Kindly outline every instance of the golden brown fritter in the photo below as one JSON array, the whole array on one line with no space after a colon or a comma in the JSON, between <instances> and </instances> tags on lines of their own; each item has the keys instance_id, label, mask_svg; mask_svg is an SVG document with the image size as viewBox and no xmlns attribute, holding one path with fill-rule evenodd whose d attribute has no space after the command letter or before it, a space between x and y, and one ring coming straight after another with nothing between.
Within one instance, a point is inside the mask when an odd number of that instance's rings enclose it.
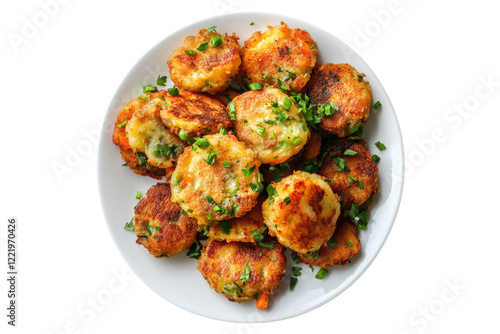
<instances>
[{"instance_id":1,"label":"golden brown fritter","mask_svg":"<svg viewBox=\"0 0 500 334\"><path fill-rule=\"evenodd\" d=\"M141 244L153 255L158 258L165 256L170 257L189 247L195 240L197 232L197 224L196 220L182 213L180 206L176 203L171 201L171 189L169 183L157 183L148 190L146 196L139 201L135 208L135 214L133 219L134 227L137 237L137 244Z\"/></svg>"},{"instance_id":2,"label":"golden brown fritter","mask_svg":"<svg viewBox=\"0 0 500 334\"><path fill-rule=\"evenodd\" d=\"M340 213L340 205L336 196L321 176L304 172L295 172L294 174L283 179L277 183L270 183L277 194L270 194L269 199L264 202L262 209L265 222L269 229L269 234L276 237L281 244L299 253L306 253L316 251L333 235L338 217ZM272 193L268 186L267 191Z\"/></svg>"},{"instance_id":3,"label":"golden brown fritter","mask_svg":"<svg viewBox=\"0 0 500 334\"><path fill-rule=\"evenodd\" d=\"M233 242L219 241L210 239L202 250L197 269L200 271L209 284L216 292L224 294L227 299L231 301L235 301L239 303L256 298L263 297L267 298L281 281L284 277L286 266L285 248L276 242L271 240L266 241L275 246L272 250L254 243Z\"/></svg>"},{"instance_id":4,"label":"golden brown fritter","mask_svg":"<svg viewBox=\"0 0 500 334\"><path fill-rule=\"evenodd\" d=\"M377 175L378 168L367 148L367 144L362 140L358 141L354 141L343 139L329 138L324 146L323 151L327 153L322 166L316 173L332 180L330 186L334 192L343 198L341 203L343 208L351 208L352 203L360 205L379 192ZM342 168L342 164L348 168Z\"/></svg>"},{"instance_id":5,"label":"golden brown fritter","mask_svg":"<svg viewBox=\"0 0 500 334\"><path fill-rule=\"evenodd\" d=\"M162 168L169 168L175 165L177 158L184 150L186 143L168 129L162 121L160 115L160 111L169 100L164 98L155 98L145 104L142 108L138 109L130 119L125 126L128 140L131 149L135 152L140 152L146 154L148 164Z\"/></svg>"},{"instance_id":6,"label":"golden brown fritter","mask_svg":"<svg viewBox=\"0 0 500 334\"><path fill-rule=\"evenodd\" d=\"M167 62L170 70L170 76L173 82L179 87L185 90L196 92L203 92L213 94L224 91L230 84L238 72L241 61L239 52L240 48L237 35L228 36L227 34L221 35L214 30L208 33L206 29L201 29L198 35L186 37L183 45L173 53L171 59Z\"/></svg>"},{"instance_id":7,"label":"golden brown fritter","mask_svg":"<svg viewBox=\"0 0 500 334\"><path fill-rule=\"evenodd\" d=\"M236 136L254 151L258 160L265 164L273 165L284 162L291 157L299 152L306 143L309 136L309 131L303 114L298 112L297 106L291 101L287 95L277 88L268 88L264 89L246 92L233 99L235 121L234 122Z\"/></svg>"},{"instance_id":8,"label":"golden brown fritter","mask_svg":"<svg viewBox=\"0 0 500 334\"><path fill-rule=\"evenodd\" d=\"M322 139L320 135L316 132L314 131L310 131L311 135L308 141L304 147L301 156L302 160L315 160L318 156L320 152L321 148L321 143Z\"/></svg>"},{"instance_id":9,"label":"golden brown fritter","mask_svg":"<svg viewBox=\"0 0 500 334\"><path fill-rule=\"evenodd\" d=\"M235 217L240 217L252 209L257 202L258 192L252 190L250 183L258 184L258 178L260 162L255 159L255 155L253 151L237 140L235 136L230 133L226 135L219 134L207 135L194 143L192 147L188 147L179 158L177 166L171 178L173 198L190 216L196 218L200 224L210 224L214 221L226 220Z\"/></svg>"},{"instance_id":10,"label":"golden brown fritter","mask_svg":"<svg viewBox=\"0 0 500 334\"><path fill-rule=\"evenodd\" d=\"M216 240L225 240L228 242L232 241L249 242L254 242L254 238L250 231L256 230L260 232L264 226L264 220L262 214L262 203L266 198L261 192L257 205L254 206L252 210L243 216L238 218L233 218L227 221L231 226L229 234L223 233L220 224L213 224L207 227L209 229L207 236Z\"/></svg>"},{"instance_id":11,"label":"golden brown fritter","mask_svg":"<svg viewBox=\"0 0 500 334\"><path fill-rule=\"evenodd\" d=\"M332 102L339 108L330 116L324 116L320 123L320 127L327 131L340 137L344 137L356 131L358 121L361 125L366 122L368 118L372 99L371 88L368 82L364 79L365 75L357 72L355 68L348 64L333 64L330 63L315 67L311 79L307 84L307 88L311 103L317 105Z\"/></svg>"},{"instance_id":12,"label":"golden brown fritter","mask_svg":"<svg viewBox=\"0 0 500 334\"><path fill-rule=\"evenodd\" d=\"M127 164L130 169L135 173L139 175L152 177L159 180L169 172L168 174L172 174L173 168L165 169L160 168L147 164L147 157L142 153L134 153L132 149L126 149L128 150L121 149L120 151L122 158ZM140 156L142 160L142 163L139 159Z\"/></svg>"},{"instance_id":13,"label":"golden brown fritter","mask_svg":"<svg viewBox=\"0 0 500 334\"><path fill-rule=\"evenodd\" d=\"M159 91L154 93L149 93L142 95L128 103L124 108L122 108L117 117L117 120L115 124L113 135L113 142L122 149L126 150L130 148L129 142L126 133L126 124L130 120L137 110L141 109L144 105L150 101L155 98L165 98L169 96L168 92L164 90Z\"/></svg>"},{"instance_id":14,"label":"golden brown fritter","mask_svg":"<svg viewBox=\"0 0 500 334\"><path fill-rule=\"evenodd\" d=\"M318 254L313 254L307 257L299 254L300 259L303 263L324 268L340 265L345 265L351 257L359 252L361 248L361 244L358 235L358 228L348 220L350 218L344 218L338 220L336 229L332 239L328 242L335 245L332 247L326 244L319 249Z\"/></svg>"},{"instance_id":15,"label":"golden brown fritter","mask_svg":"<svg viewBox=\"0 0 500 334\"><path fill-rule=\"evenodd\" d=\"M182 128L184 134L194 138L194 137L212 133L217 133L222 128L228 128L232 126L227 109L224 104L214 97L200 93L196 93L180 90L178 95L172 96L168 99L168 104L163 107L160 112L162 121L173 133L178 134Z\"/></svg>"},{"instance_id":16,"label":"golden brown fritter","mask_svg":"<svg viewBox=\"0 0 500 334\"><path fill-rule=\"evenodd\" d=\"M300 92L309 80L312 70L316 64L317 47L315 42L311 37L308 32L300 29L291 29L283 22L277 26L268 26L269 30L265 32L256 32L245 42L241 52L242 61L237 79L241 85L248 86L249 83L259 82L263 88L267 84L279 88L278 79L285 86L289 87L293 91Z\"/></svg>"}]
</instances>

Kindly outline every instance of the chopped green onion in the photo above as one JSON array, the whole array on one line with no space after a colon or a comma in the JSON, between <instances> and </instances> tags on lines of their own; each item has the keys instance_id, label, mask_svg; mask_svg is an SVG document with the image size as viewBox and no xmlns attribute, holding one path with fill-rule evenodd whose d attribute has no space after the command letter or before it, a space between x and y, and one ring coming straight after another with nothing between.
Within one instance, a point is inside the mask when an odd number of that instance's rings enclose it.
<instances>
[{"instance_id":1,"label":"chopped green onion","mask_svg":"<svg viewBox=\"0 0 500 334\"><path fill-rule=\"evenodd\" d=\"M205 198L210 204L214 204L215 202L211 196L209 195L208 194Z\"/></svg>"},{"instance_id":2,"label":"chopped green onion","mask_svg":"<svg viewBox=\"0 0 500 334\"><path fill-rule=\"evenodd\" d=\"M256 82L249 84L249 88L252 90L261 90L262 88L261 84L259 82Z\"/></svg>"},{"instance_id":3,"label":"chopped green onion","mask_svg":"<svg viewBox=\"0 0 500 334\"><path fill-rule=\"evenodd\" d=\"M229 111L229 115L231 120L236 120L235 115L235 107L233 101L231 101L228 105Z\"/></svg>"},{"instance_id":4,"label":"chopped green onion","mask_svg":"<svg viewBox=\"0 0 500 334\"><path fill-rule=\"evenodd\" d=\"M382 151L386 150L386 146L384 144L379 141L375 143L375 146L381 151Z\"/></svg>"},{"instance_id":5,"label":"chopped green onion","mask_svg":"<svg viewBox=\"0 0 500 334\"><path fill-rule=\"evenodd\" d=\"M357 154L357 152L350 149L346 149L344 152L344 156L349 155L347 156L352 156Z\"/></svg>"},{"instance_id":6,"label":"chopped green onion","mask_svg":"<svg viewBox=\"0 0 500 334\"><path fill-rule=\"evenodd\" d=\"M358 80L359 82L363 81L363 76L361 75L357 75Z\"/></svg>"},{"instance_id":7,"label":"chopped green onion","mask_svg":"<svg viewBox=\"0 0 500 334\"><path fill-rule=\"evenodd\" d=\"M259 241L258 244L263 247L270 249L274 249L276 246L273 244L268 243L263 241Z\"/></svg>"},{"instance_id":8,"label":"chopped green onion","mask_svg":"<svg viewBox=\"0 0 500 334\"><path fill-rule=\"evenodd\" d=\"M207 215L210 220L214 220L214 218L211 212L206 212Z\"/></svg>"},{"instance_id":9,"label":"chopped green onion","mask_svg":"<svg viewBox=\"0 0 500 334\"><path fill-rule=\"evenodd\" d=\"M143 194L139 191L137 191L136 194L135 198L138 199L140 199L142 195Z\"/></svg>"},{"instance_id":10,"label":"chopped green onion","mask_svg":"<svg viewBox=\"0 0 500 334\"><path fill-rule=\"evenodd\" d=\"M378 163L379 162L381 158L377 155L373 154L375 155L372 155L372 158L375 163Z\"/></svg>"},{"instance_id":11,"label":"chopped green onion","mask_svg":"<svg viewBox=\"0 0 500 334\"><path fill-rule=\"evenodd\" d=\"M223 42L221 37L220 35L216 35L211 37L210 42L211 46L214 48L218 47Z\"/></svg>"},{"instance_id":12,"label":"chopped green onion","mask_svg":"<svg viewBox=\"0 0 500 334\"><path fill-rule=\"evenodd\" d=\"M269 196L278 196L278 194L275 188L270 184L266 187L266 190Z\"/></svg>"},{"instance_id":13,"label":"chopped green onion","mask_svg":"<svg viewBox=\"0 0 500 334\"><path fill-rule=\"evenodd\" d=\"M216 160L217 156L216 153L212 152L208 152L210 153L208 154L207 159L202 159L205 161L210 165L213 165Z\"/></svg>"},{"instance_id":14,"label":"chopped green onion","mask_svg":"<svg viewBox=\"0 0 500 334\"><path fill-rule=\"evenodd\" d=\"M121 123L118 125L118 128L121 128L126 125L128 121L125 121Z\"/></svg>"},{"instance_id":15,"label":"chopped green onion","mask_svg":"<svg viewBox=\"0 0 500 334\"><path fill-rule=\"evenodd\" d=\"M227 130L225 128L221 128L220 130L220 134L225 135L227 135Z\"/></svg>"},{"instance_id":16,"label":"chopped green onion","mask_svg":"<svg viewBox=\"0 0 500 334\"><path fill-rule=\"evenodd\" d=\"M320 280L324 279L327 275L328 274L328 270L324 269L325 268L320 268L320 269L316 275L315 278L319 280Z\"/></svg>"},{"instance_id":17,"label":"chopped green onion","mask_svg":"<svg viewBox=\"0 0 500 334\"><path fill-rule=\"evenodd\" d=\"M192 138L188 135L186 135L184 129L180 129L178 133L179 138L182 140L187 141L191 139Z\"/></svg>"},{"instance_id":18,"label":"chopped green onion","mask_svg":"<svg viewBox=\"0 0 500 334\"><path fill-rule=\"evenodd\" d=\"M191 209L188 209L187 211L188 213L192 213L195 212Z\"/></svg>"},{"instance_id":19,"label":"chopped green onion","mask_svg":"<svg viewBox=\"0 0 500 334\"><path fill-rule=\"evenodd\" d=\"M205 138L198 138L195 142L195 143L193 144L202 149L205 149L209 147L210 146L210 142Z\"/></svg>"},{"instance_id":20,"label":"chopped green onion","mask_svg":"<svg viewBox=\"0 0 500 334\"><path fill-rule=\"evenodd\" d=\"M268 81L270 78L271 77L267 74L263 74L262 76L265 81Z\"/></svg>"},{"instance_id":21,"label":"chopped green onion","mask_svg":"<svg viewBox=\"0 0 500 334\"><path fill-rule=\"evenodd\" d=\"M266 129L265 127L261 126L257 126L256 132L259 136L263 137L264 133Z\"/></svg>"},{"instance_id":22,"label":"chopped green onion","mask_svg":"<svg viewBox=\"0 0 500 334\"><path fill-rule=\"evenodd\" d=\"M193 50L186 50L183 52L189 56L195 56L197 53Z\"/></svg>"},{"instance_id":23,"label":"chopped green onion","mask_svg":"<svg viewBox=\"0 0 500 334\"><path fill-rule=\"evenodd\" d=\"M223 167L228 168L230 167L230 161L223 161Z\"/></svg>"},{"instance_id":24,"label":"chopped green onion","mask_svg":"<svg viewBox=\"0 0 500 334\"><path fill-rule=\"evenodd\" d=\"M290 291L294 291L296 285L298 281L299 280L295 277L290 277Z\"/></svg>"},{"instance_id":25,"label":"chopped green onion","mask_svg":"<svg viewBox=\"0 0 500 334\"><path fill-rule=\"evenodd\" d=\"M297 277L301 276L302 273L301 272L302 268L297 266L293 266L292 269L293 276Z\"/></svg>"},{"instance_id":26,"label":"chopped green onion","mask_svg":"<svg viewBox=\"0 0 500 334\"><path fill-rule=\"evenodd\" d=\"M207 48L209 44L208 42L204 43L203 43L198 46L197 50L200 51L205 51Z\"/></svg>"},{"instance_id":27,"label":"chopped green onion","mask_svg":"<svg viewBox=\"0 0 500 334\"><path fill-rule=\"evenodd\" d=\"M248 168L248 164L247 163L247 168L245 169L241 169L242 172L245 178L247 177L255 170L256 166L257 165L252 166L254 167Z\"/></svg>"},{"instance_id":28,"label":"chopped green onion","mask_svg":"<svg viewBox=\"0 0 500 334\"><path fill-rule=\"evenodd\" d=\"M380 101L377 101L374 105L373 107L375 111L376 110L378 109L383 105L381 105Z\"/></svg>"},{"instance_id":29,"label":"chopped green onion","mask_svg":"<svg viewBox=\"0 0 500 334\"><path fill-rule=\"evenodd\" d=\"M292 251L291 256L292 260L297 264L301 263L300 262L300 258L298 254L294 251Z\"/></svg>"},{"instance_id":30,"label":"chopped green onion","mask_svg":"<svg viewBox=\"0 0 500 334\"><path fill-rule=\"evenodd\" d=\"M208 34L213 31L217 28L217 26L213 26L208 28L206 33Z\"/></svg>"},{"instance_id":31,"label":"chopped green onion","mask_svg":"<svg viewBox=\"0 0 500 334\"><path fill-rule=\"evenodd\" d=\"M264 238L264 237L259 231L253 230L252 229L251 233L254 238L255 241L258 242L263 240Z\"/></svg>"},{"instance_id":32,"label":"chopped green onion","mask_svg":"<svg viewBox=\"0 0 500 334\"><path fill-rule=\"evenodd\" d=\"M243 283L250 280L250 269L248 265L248 262L250 261L247 260L243 268L242 274L241 274L240 278Z\"/></svg>"},{"instance_id":33,"label":"chopped green onion","mask_svg":"<svg viewBox=\"0 0 500 334\"><path fill-rule=\"evenodd\" d=\"M288 197L287 197L282 201L286 203L286 205L289 205L291 203L291 199Z\"/></svg>"}]
</instances>

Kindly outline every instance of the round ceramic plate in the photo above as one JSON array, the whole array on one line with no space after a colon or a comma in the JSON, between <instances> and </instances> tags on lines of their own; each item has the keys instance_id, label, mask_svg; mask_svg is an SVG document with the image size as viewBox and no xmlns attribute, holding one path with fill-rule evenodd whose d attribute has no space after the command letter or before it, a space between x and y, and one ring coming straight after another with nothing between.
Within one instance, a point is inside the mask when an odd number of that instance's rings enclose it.
<instances>
[{"instance_id":1,"label":"round ceramic plate","mask_svg":"<svg viewBox=\"0 0 500 334\"><path fill-rule=\"evenodd\" d=\"M154 291L168 301L188 311L214 319L239 322L264 322L289 318L312 310L336 297L345 290L367 269L382 247L391 229L399 206L403 185L403 144L397 119L389 99L381 84L369 67L351 48L329 33L309 23L289 17L257 13L240 13L216 17L192 24L168 36L143 56L126 76L113 98L104 120L98 155L98 180L102 207L109 230L120 252L130 267L140 279ZM200 29L216 26L219 33L236 33L242 43L256 31L266 31L268 25L278 25L282 20L292 28L307 30L318 45L318 63L348 63L364 74L371 85L374 102L380 101L383 108L371 112L369 120L365 126L365 139L371 152L382 157L378 165L380 192L370 208L370 217L367 229L360 232L362 251L356 255L348 265L330 268L327 277L321 281L314 278L318 268L313 273L307 265L301 264L303 270L294 291L289 290L292 263L287 249L288 262L286 275L283 281L269 298L269 308L257 311L254 301L239 304L230 302L222 295L211 289L196 268L197 261L186 257L186 250L171 258L156 259L145 248L135 243L136 237L134 233L123 229L124 224L131 220L136 202L135 195L138 190L144 194L157 181L150 178L136 175L127 167L123 167L119 149L112 141L112 128L119 110L128 102L142 94L142 86L149 84L155 85L158 75L168 75L167 59L182 44L185 37L197 34ZM373 144L379 140L388 148L381 153ZM166 87L173 87L170 79Z\"/></svg>"}]
</instances>

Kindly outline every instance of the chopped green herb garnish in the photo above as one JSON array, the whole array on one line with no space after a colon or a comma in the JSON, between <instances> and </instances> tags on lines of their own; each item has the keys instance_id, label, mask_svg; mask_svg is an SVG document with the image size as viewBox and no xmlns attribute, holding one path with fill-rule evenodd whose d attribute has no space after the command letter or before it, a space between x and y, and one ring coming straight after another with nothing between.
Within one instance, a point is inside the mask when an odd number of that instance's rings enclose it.
<instances>
[{"instance_id":1,"label":"chopped green herb garnish","mask_svg":"<svg viewBox=\"0 0 500 334\"><path fill-rule=\"evenodd\" d=\"M358 140L363 138L364 136L364 128L361 126L359 126L359 128L356 132L351 134L352 135L347 136L346 139L354 140ZM354 127L350 129L352 130Z\"/></svg>"},{"instance_id":2,"label":"chopped green herb garnish","mask_svg":"<svg viewBox=\"0 0 500 334\"><path fill-rule=\"evenodd\" d=\"M182 140L187 141L191 139L192 138L188 135L186 135L184 129L180 129L178 133L179 138Z\"/></svg>"},{"instance_id":3,"label":"chopped green herb garnish","mask_svg":"<svg viewBox=\"0 0 500 334\"><path fill-rule=\"evenodd\" d=\"M227 135L227 130L225 128L221 128L220 130L220 134L225 135Z\"/></svg>"},{"instance_id":4,"label":"chopped green herb garnish","mask_svg":"<svg viewBox=\"0 0 500 334\"><path fill-rule=\"evenodd\" d=\"M202 149L205 149L209 147L210 146L210 142L205 138L197 138L195 142L195 143L193 144Z\"/></svg>"},{"instance_id":5,"label":"chopped green herb garnish","mask_svg":"<svg viewBox=\"0 0 500 334\"><path fill-rule=\"evenodd\" d=\"M200 51L205 51L207 48L209 44L208 42L204 43L203 43L198 46L197 50Z\"/></svg>"},{"instance_id":6,"label":"chopped green herb garnish","mask_svg":"<svg viewBox=\"0 0 500 334\"><path fill-rule=\"evenodd\" d=\"M135 167L135 169L143 167L146 167L150 165L147 162L147 157L144 153L138 152L136 152L136 155L138 159L138 163Z\"/></svg>"},{"instance_id":7,"label":"chopped green herb garnish","mask_svg":"<svg viewBox=\"0 0 500 334\"><path fill-rule=\"evenodd\" d=\"M253 191L261 193L259 192L261 192L265 189L264 188L263 184L259 182L258 184L253 183L249 183L249 186Z\"/></svg>"},{"instance_id":8,"label":"chopped green herb garnish","mask_svg":"<svg viewBox=\"0 0 500 334\"><path fill-rule=\"evenodd\" d=\"M143 87L143 92L144 94L149 93L156 92L158 90L157 87L151 85L147 85Z\"/></svg>"},{"instance_id":9,"label":"chopped green herb garnish","mask_svg":"<svg viewBox=\"0 0 500 334\"><path fill-rule=\"evenodd\" d=\"M270 78L271 77L267 74L263 74L262 76L265 81L268 81Z\"/></svg>"},{"instance_id":10,"label":"chopped green herb garnish","mask_svg":"<svg viewBox=\"0 0 500 334\"><path fill-rule=\"evenodd\" d=\"M251 22L250 24L251 26L254 25L254 22Z\"/></svg>"},{"instance_id":11,"label":"chopped green herb garnish","mask_svg":"<svg viewBox=\"0 0 500 334\"><path fill-rule=\"evenodd\" d=\"M255 241L258 242L263 240L264 238L264 237L259 231L253 230L252 229L251 233L254 238Z\"/></svg>"},{"instance_id":12,"label":"chopped green herb garnish","mask_svg":"<svg viewBox=\"0 0 500 334\"><path fill-rule=\"evenodd\" d=\"M235 107L233 101L231 101L228 105L229 111L229 115L231 120L236 120L235 115Z\"/></svg>"},{"instance_id":13,"label":"chopped green herb garnish","mask_svg":"<svg viewBox=\"0 0 500 334\"><path fill-rule=\"evenodd\" d=\"M358 81L358 82L362 82L363 80L363 76L362 75L357 75Z\"/></svg>"},{"instance_id":14,"label":"chopped green herb garnish","mask_svg":"<svg viewBox=\"0 0 500 334\"><path fill-rule=\"evenodd\" d=\"M380 101L377 101L374 105L373 107L375 111L376 110L378 109L383 105L381 105Z\"/></svg>"},{"instance_id":15,"label":"chopped green herb garnish","mask_svg":"<svg viewBox=\"0 0 500 334\"><path fill-rule=\"evenodd\" d=\"M207 236L209 234L210 230L210 226L206 226L206 228L203 234L205 236Z\"/></svg>"},{"instance_id":16,"label":"chopped green herb garnish","mask_svg":"<svg viewBox=\"0 0 500 334\"><path fill-rule=\"evenodd\" d=\"M157 81L156 84L160 86L165 86L167 80L167 76L162 76L158 75Z\"/></svg>"},{"instance_id":17,"label":"chopped green herb garnish","mask_svg":"<svg viewBox=\"0 0 500 334\"><path fill-rule=\"evenodd\" d=\"M208 28L206 33L208 34L215 30L217 27L218 26L213 26Z\"/></svg>"},{"instance_id":18,"label":"chopped green herb garnish","mask_svg":"<svg viewBox=\"0 0 500 334\"><path fill-rule=\"evenodd\" d=\"M223 167L228 168L231 166L230 161L223 161Z\"/></svg>"},{"instance_id":19,"label":"chopped green herb garnish","mask_svg":"<svg viewBox=\"0 0 500 334\"><path fill-rule=\"evenodd\" d=\"M188 213L192 213L195 212L191 209L188 209L187 211Z\"/></svg>"},{"instance_id":20,"label":"chopped green herb garnish","mask_svg":"<svg viewBox=\"0 0 500 334\"><path fill-rule=\"evenodd\" d=\"M293 276L297 277L301 276L302 273L301 272L302 268L297 266L293 266L292 269Z\"/></svg>"},{"instance_id":21,"label":"chopped green herb garnish","mask_svg":"<svg viewBox=\"0 0 500 334\"><path fill-rule=\"evenodd\" d=\"M276 190L272 185L273 184L269 184L266 188L266 190L269 196L278 196L278 194Z\"/></svg>"},{"instance_id":22,"label":"chopped green herb garnish","mask_svg":"<svg viewBox=\"0 0 500 334\"><path fill-rule=\"evenodd\" d=\"M296 285L298 281L299 280L295 277L290 277L290 291L294 291Z\"/></svg>"},{"instance_id":23,"label":"chopped green herb garnish","mask_svg":"<svg viewBox=\"0 0 500 334\"><path fill-rule=\"evenodd\" d=\"M241 169L242 172L245 178L247 177L255 170L256 166L257 165L252 166L254 167L248 168L248 164L247 163L247 168L245 169Z\"/></svg>"},{"instance_id":24,"label":"chopped green herb garnish","mask_svg":"<svg viewBox=\"0 0 500 334\"><path fill-rule=\"evenodd\" d=\"M378 163L381 159L379 156L374 154L373 156L372 154L372 158L375 163Z\"/></svg>"},{"instance_id":25,"label":"chopped green herb garnish","mask_svg":"<svg viewBox=\"0 0 500 334\"><path fill-rule=\"evenodd\" d=\"M349 240L348 239L345 243L348 248L351 248L353 245L353 243Z\"/></svg>"},{"instance_id":26,"label":"chopped green herb garnish","mask_svg":"<svg viewBox=\"0 0 500 334\"><path fill-rule=\"evenodd\" d=\"M197 238L195 241L190 247L186 255L190 258L197 259L200 257L203 246L199 241Z\"/></svg>"},{"instance_id":27,"label":"chopped green herb garnish","mask_svg":"<svg viewBox=\"0 0 500 334\"><path fill-rule=\"evenodd\" d=\"M214 204L215 202L211 196L209 195L208 194L205 198L210 204Z\"/></svg>"},{"instance_id":28,"label":"chopped green herb garnish","mask_svg":"<svg viewBox=\"0 0 500 334\"><path fill-rule=\"evenodd\" d=\"M167 90L171 96L174 96L179 94L179 92L178 88L174 87L175 88L168 88Z\"/></svg>"},{"instance_id":29,"label":"chopped green herb garnish","mask_svg":"<svg viewBox=\"0 0 500 334\"><path fill-rule=\"evenodd\" d=\"M369 216L368 211L367 211L356 204L352 204L351 209L345 213L350 217L352 222L356 224L360 230L362 230L366 229L367 224Z\"/></svg>"},{"instance_id":30,"label":"chopped green herb garnish","mask_svg":"<svg viewBox=\"0 0 500 334\"><path fill-rule=\"evenodd\" d=\"M347 156L352 156L357 154L357 152L353 150L349 149L346 149L344 152L344 156L349 155Z\"/></svg>"},{"instance_id":31,"label":"chopped green herb garnish","mask_svg":"<svg viewBox=\"0 0 500 334\"><path fill-rule=\"evenodd\" d=\"M257 134L258 135L262 137L263 137L264 133L266 129L265 127L261 126L257 126L256 132Z\"/></svg>"},{"instance_id":32,"label":"chopped green herb garnish","mask_svg":"<svg viewBox=\"0 0 500 334\"><path fill-rule=\"evenodd\" d=\"M294 251L292 251L291 256L292 260L297 264L301 263L300 262L300 258L298 254Z\"/></svg>"},{"instance_id":33,"label":"chopped green herb garnish","mask_svg":"<svg viewBox=\"0 0 500 334\"><path fill-rule=\"evenodd\" d=\"M249 84L249 88L252 90L261 90L262 88L261 84L259 82L256 82Z\"/></svg>"},{"instance_id":34,"label":"chopped green herb garnish","mask_svg":"<svg viewBox=\"0 0 500 334\"><path fill-rule=\"evenodd\" d=\"M291 203L291 199L289 197L285 197L287 198L284 198L283 202L287 205Z\"/></svg>"},{"instance_id":35,"label":"chopped green herb garnish","mask_svg":"<svg viewBox=\"0 0 500 334\"><path fill-rule=\"evenodd\" d=\"M247 260L243 268L242 274L241 274L240 278L243 283L250 280L250 269L248 265L248 262L250 261Z\"/></svg>"},{"instance_id":36,"label":"chopped green herb garnish","mask_svg":"<svg viewBox=\"0 0 500 334\"><path fill-rule=\"evenodd\" d=\"M320 268L320 269L316 275L315 278L319 280L320 280L324 279L327 275L328 274L328 270L324 269L325 268Z\"/></svg>"},{"instance_id":37,"label":"chopped green herb garnish","mask_svg":"<svg viewBox=\"0 0 500 334\"><path fill-rule=\"evenodd\" d=\"M223 289L224 293L228 294L228 295L240 297L243 291L241 287L237 284L235 282L231 282L225 285L224 285Z\"/></svg>"},{"instance_id":38,"label":"chopped green herb garnish","mask_svg":"<svg viewBox=\"0 0 500 334\"><path fill-rule=\"evenodd\" d=\"M214 48L218 47L223 42L222 39L220 35L214 35L216 36L212 36L210 40L210 45Z\"/></svg>"},{"instance_id":39,"label":"chopped green herb garnish","mask_svg":"<svg viewBox=\"0 0 500 334\"><path fill-rule=\"evenodd\" d=\"M328 178L325 178L324 181L330 183L334 182L331 180L333 179Z\"/></svg>"},{"instance_id":40,"label":"chopped green herb garnish","mask_svg":"<svg viewBox=\"0 0 500 334\"><path fill-rule=\"evenodd\" d=\"M207 158L202 160L206 161L209 165L213 165L216 160L217 156L216 153L212 152L209 152Z\"/></svg>"},{"instance_id":41,"label":"chopped green herb garnish","mask_svg":"<svg viewBox=\"0 0 500 334\"><path fill-rule=\"evenodd\" d=\"M195 56L197 53L193 50L186 50L183 52L189 56Z\"/></svg>"},{"instance_id":42,"label":"chopped green herb garnish","mask_svg":"<svg viewBox=\"0 0 500 334\"><path fill-rule=\"evenodd\" d=\"M214 220L214 218L211 212L206 212L207 215L210 220Z\"/></svg>"},{"instance_id":43,"label":"chopped green herb garnish","mask_svg":"<svg viewBox=\"0 0 500 334\"><path fill-rule=\"evenodd\" d=\"M118 128L121 128L126 125L128 121L125 121L121 123L118 125Z\"/></svg>"},{"instance_id":44,"label":"chopped green herb garnish","mask_svg":"<svg viewBox=\"0 0 500 334\"><path fill-rule=\"evenodd\" d=\"M350 171L350 170L345 164L345 159L340 158L338 157L332 156L331 158L334 163L340 166L338 167L340 168L334 169L339 172L344 171Z\"/></svg>"},{"instance_id":45,"label":"chopped green herb garnish","mask_svg":"<svg viewBox=\"0 0 500 334\"><path fill-rule=\"evenodd\" d=\"M130 220L132 221L126 223L124 227L124 230L133 231L134 231L134 227L133 220Z\"/></svg>"},{"instance_id":46,"label":"chopped green herb garnish","mask_svg":"<svg viewBox=\"0 0 500 334\"><path fill-rule=\"evenodd\" d=\"M274 249L276 246L273 244L262 241L261 241L257 243L259 244L259 245L266 248L270 249Z\"/></svg>"},{"instance_id":47,"label":"chopped green herb garnish","mask_svg":"<svg viewBox=\"0 0 500 334\"><path fill-rule=\"evenodd\" d=\"M220 228L222 233L228 235L230 234L230 231L232 227L232 225L226 221L221 221L219 222Z\"/></svg>"},{"instance_id":48,"label":"chopped green herb garnish","mask_svg":"<svg viewBox=\"0 0 500 334\"><path fill-rule=\"evenodd\" d=\"M381 151L382 151L386 150L386 146L384 144L379 141L375 143L375 146Z\"/></svg>"},{"instance_id":49,"label":"chopped green herb garnish","mask_svg":"<svg viewBox=\"0 0 500 334\"><path fill-rule=\"evenodd\" d=\"M334 237L333 236L328 240L327 245L330 247L334 247L338 244L337 243Z\"/></svg>"},{"instance_id":50,"label":"chopped green herb garnish","mask_svg":"<svg viewBox=\"0 0 500 334\"><path fill-rule=\"evenodd\" d=\"M142 195L143 194L139 191L137 191L136 194L135 198L138 199L140 199Z\"/></svg>"},{"instance_id":51,"label":"chopped green herb garnish","mask_svg":"<svg viewBox=\"0 0 500 334\"><path fill-rule=\"evenodd\" d=\"M155 231L159 231L160 230L160 226L153 226L148 223L147 223L145 227L149 234L152 236L155 234Z\"/></svg>"}]
</instances>

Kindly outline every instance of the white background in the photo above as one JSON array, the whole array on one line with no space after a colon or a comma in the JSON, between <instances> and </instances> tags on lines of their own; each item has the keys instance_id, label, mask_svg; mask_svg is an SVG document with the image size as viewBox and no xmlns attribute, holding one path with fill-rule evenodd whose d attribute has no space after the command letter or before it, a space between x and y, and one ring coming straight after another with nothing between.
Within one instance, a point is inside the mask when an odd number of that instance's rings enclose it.
<instances>
[{"instance_id":1,"label":"white background","mask_svg":"<svg viewBox=\"0 0 500 334\"><path fill-rule=\"evenodd\" d=\"M7 326L7 281L0 279L1 332L16 333L123 333L135 332L274 333L281 331L316 333L321 330L343 333L444 333L497 332L500 295L497 240L500 233L498 207L497 125L499 121L500 83L499 8L490 1L383 1L246 1L240 0L176 1L52 1L51 14L44 22L43 3L51 1L4 1L0 6L1 38L1 132L0 250L6 253L6 228L8 216L17 216L19 250L18 327ZM227 13L257 11L280 13L314 23L346 42L364 58L383 84L396 110L404 139L407 171L401 208L387 242L370 268L344 293L319 309L289 320L263 324L237 324L211 320L184 311L157 296L131 273L113 244L101 212L96 181L96 135L113 94L127 72L144 53L171 32L198 20ZM80 159L67 160L77 148L86 152ZM54 164L68 165L67 172L57 175ZM6 254L0 256L3 278L6 272ZM26 31L27 22L39 24L37 31ZM25 39L16 46L9 39L15 35Z\"/></svg>"}]
</instances>

